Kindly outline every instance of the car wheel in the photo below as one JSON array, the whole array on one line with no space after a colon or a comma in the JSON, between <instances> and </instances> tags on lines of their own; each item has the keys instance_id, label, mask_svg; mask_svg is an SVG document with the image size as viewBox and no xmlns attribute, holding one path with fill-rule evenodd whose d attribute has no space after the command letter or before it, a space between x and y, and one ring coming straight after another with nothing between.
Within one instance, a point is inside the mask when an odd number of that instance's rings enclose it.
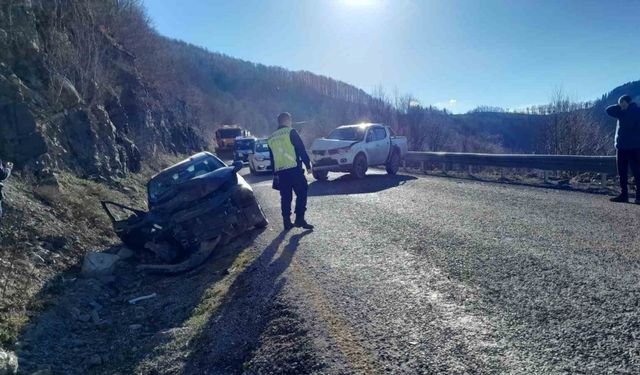
<instances>
[{"instance_id":1,"label":"car wheel","mask_svg":"<svg viewBox=\"0 0 640 375\"><path fill-rule=\"evenodd\" d=\"M312 174L315 179L319 181L327 181L328 179L328 171L312 171Z\"/></svg>"},{"instance_id":2,"label":"car wheel","mask_svg":"<svg viewBox=\"0 0 640 375\"><path fill-rule=\"evenodd\" d=\"M400 167L401 159L400 161L400 156L397 150L394 150L390 158L386 164L386 170L388 174L392 175L396 175Z\"/></svg>"},{"instance_id":3,"label":"car wheel","mask_svg":"<svg viewBox=\"0 0 640 375\"><path fill-rule=\"evenodd\" d=\"M361 153L361 154L356 155L356 156L353 163L352 170L351 174L355 177L359 179L361 179L365 177L368 167L367 160L365 155Z\"/></svg>"}]
</instances>

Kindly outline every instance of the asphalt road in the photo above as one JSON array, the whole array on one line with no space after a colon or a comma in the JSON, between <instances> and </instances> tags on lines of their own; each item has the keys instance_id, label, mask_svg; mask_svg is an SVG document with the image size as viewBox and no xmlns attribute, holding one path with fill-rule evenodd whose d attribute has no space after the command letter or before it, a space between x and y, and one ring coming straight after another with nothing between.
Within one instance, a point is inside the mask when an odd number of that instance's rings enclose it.
<instances>
[{"instance_id":1,"label":"asphalt road","mask_svg":"<svg viewBox=\"0 0 640 375\"><path fill-rule=\"evenodd\" d=\"M270 176L248 176L272 224L254 242L255 260L238 279L243 286L221 311L212 329L212 340L224 335L226 353L231 342L241 342L250 354L235 371L249 373L359 373L420 374L507 373L530 374L578 373L640 373L640 206L610 204L605 196L576 192L435 177L391 176L372 171L363 181L331 174L329 183L310 180L308 220L317 226L311 233L296 229L283 234L277 192L271 189ZM197 369L203 369L214 351L193 360ZM224 371L209 366L208 373L230 372L228 362Z\"/></svg>"}]
</instances>

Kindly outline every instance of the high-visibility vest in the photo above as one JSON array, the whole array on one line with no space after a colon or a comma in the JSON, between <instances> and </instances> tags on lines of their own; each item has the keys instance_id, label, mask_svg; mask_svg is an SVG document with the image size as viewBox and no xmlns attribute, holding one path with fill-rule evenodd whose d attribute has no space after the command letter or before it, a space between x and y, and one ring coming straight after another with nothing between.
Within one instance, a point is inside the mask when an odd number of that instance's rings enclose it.
<instances>
[{"instance_id":1,"label":"high-visibility vest","mask_svg":"<svg viewBox=\"0 0 640 375\"><path fill-rule=\"evenodd\" d=\"M268 140L268 144L271 150L273 157L274 171L276 172L297 167L298 165L295 148L290 138L290 134L292 130L290 127L283 127L274 132Z\"/></svg>"}]
</instances>

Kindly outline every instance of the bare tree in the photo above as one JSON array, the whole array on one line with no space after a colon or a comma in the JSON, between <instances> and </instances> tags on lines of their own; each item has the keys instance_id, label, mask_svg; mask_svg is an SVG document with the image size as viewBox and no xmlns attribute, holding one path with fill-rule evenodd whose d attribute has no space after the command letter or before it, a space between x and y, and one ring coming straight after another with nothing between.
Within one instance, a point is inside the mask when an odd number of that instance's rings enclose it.
<instances>
[{"instance_id":1,"label":"bare tree","mask_svg":"<svg viewBox=\"0 0 640 375\"><path fill-rule=\"evenodd\" d=\"M538 148L541 153L574 155L603 154L608 151L608 138L599 125L593 118L589 109L591 103L583 103L573 102L560 87L554 92L551 102L544 108L544 112L548 117L547 123L539 130Z\"/></svg>"},{"instance_id":2,"label":"bare tree","mask_svg":"<svg viewBox=\"0 0 640 375\"><path fill-rule=\"evenodd\" d=\"M386 124L390 126L395 130L398 131L397 113L391 102L389 97L382 86L377 86L374 90L371 95L369 106L372 121L378 121Z\"/></svg>"}]
</instances>

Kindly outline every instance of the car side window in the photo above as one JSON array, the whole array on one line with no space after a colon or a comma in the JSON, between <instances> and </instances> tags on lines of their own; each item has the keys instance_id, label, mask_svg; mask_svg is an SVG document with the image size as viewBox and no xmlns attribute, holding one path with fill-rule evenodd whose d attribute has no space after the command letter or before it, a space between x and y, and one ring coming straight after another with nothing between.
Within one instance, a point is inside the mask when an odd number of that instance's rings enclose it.
<instances>
[{"instance_id":1,"label":"car side window","mask_svg":"<svg viewBox=\"0 0 640 375\"><path fill-rule=\"evenodd\" d=\"M371 142L376 140L375 136L375 132L373 128L368 130L366 138L366 142Z\"/></svg>"},{"instance_id":2,"label":"car side window","mask_svg":"<svg viewBox=\"0 0 640 375\"><path fill-rule=\"evenodd\" d=\"M384 140L386 137L386 132L384 128L380 127L376 127L375 129L374 127L375 139L377 141Z\"/></svg>"}]
</instances>

